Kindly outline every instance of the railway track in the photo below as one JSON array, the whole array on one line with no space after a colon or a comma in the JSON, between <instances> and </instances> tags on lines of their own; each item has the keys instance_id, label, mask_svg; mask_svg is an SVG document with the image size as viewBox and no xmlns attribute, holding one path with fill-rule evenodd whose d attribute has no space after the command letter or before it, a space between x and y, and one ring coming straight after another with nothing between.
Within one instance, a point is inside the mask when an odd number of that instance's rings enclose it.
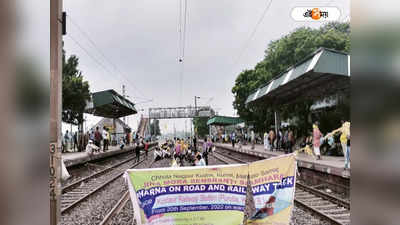
<instances>
[{"instance_id":1,"label":"railway track","mask_svg":"<svg viewBox=\"0 0 400 225\"><path fill-rule=\"evenodd\" d=\"M340 225L350 224L350 203L346 200L337 197L321 191L314 188L298 182L296 182L296 188L295 197L294 201L296 205L306 209L330 222L331 224L335 224ZM214 152L214 157L225 164L246 163L245 161L224 155Z\"/></svg>"},{"instance_id":2,"label":"railway track","mask_svg":"<svg viewBox=\"0 0 400 225\"><path fill-rule=\"evenodd\" d=\"M313 212L324 218L329 221L333 224L337 224L341 225L346 224L350 224L350 203L347 201L321 191L303 184L296 182L296 189L295 198L294 200L296 204Z\"/></svg>"},{"instance_id":3,"label":"railway track","mask_svg":"<svg viewBox=\"0 0 400 225\"><path fill-rule=\"evenodd\" d=\"M137 166L145 161L144 153L140 155L143 157L141 161L137 162L133 162L137 157L131 157L118 163L93 174L89 176L85 177L66 186L62 188L61 205L61 214L63 214L74 208L75 206L106 186L118 178L123 175L124 171L127 169L132 168Z\"/></svg>"},{"instance_id":4,"label":"railway track","mask_svg":"<svg viewBox=\"0 0 400 225\"><path fill-rule=\"evenodd\" d=\"M234 157L227 154L222 154L216 151L212 153L212 156L219 160L219 161L223 162L227 164L235 164L239 163L244 164L248 163L248 162Z\"/></svg>"},{"instance_id":5,"label":"railway track","mask_svg":"<svg viewBox=\"0 0 400 225\"><path fill-rule=\"evenodd\" d=\"M129 191L126 191L123 195L114 206L107 214L103 219L99 225L108 225L113 224L112 219L113 221L114 216L115 218L125 206L130 199ZM157 162L153 161L150 165L149 168L152 168L155 164Z\"/></svg>"}]
</instances>

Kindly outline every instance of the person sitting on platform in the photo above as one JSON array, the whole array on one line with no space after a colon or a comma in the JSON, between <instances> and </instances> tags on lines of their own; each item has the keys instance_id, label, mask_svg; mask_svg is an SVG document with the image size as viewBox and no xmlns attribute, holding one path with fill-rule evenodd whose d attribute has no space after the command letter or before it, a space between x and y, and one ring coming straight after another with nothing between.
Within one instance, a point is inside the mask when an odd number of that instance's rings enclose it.
<instances>
[{"instance_id":1,"label":"person sitting on platform","mask_svg":"<svg viewBox=\"0 0 400 225\"><path fill-rule=\"evenodd\" d=\"M95 145L94 145L92 140L89 140L85 150L86 153L90 156L94 154L94 152L98 152L100 148Z\"/></svg>"},{"instance_id":2,"label":"person sitting on platform","mask_svg":"<svg viewBox=\"0 0 400 225\"><path fill-rule=\"evenodd\" d=\"M125 144L124 138L122 137L120 137L120 149L122 150L124 148Z\"/></svg>"}]
</instances>

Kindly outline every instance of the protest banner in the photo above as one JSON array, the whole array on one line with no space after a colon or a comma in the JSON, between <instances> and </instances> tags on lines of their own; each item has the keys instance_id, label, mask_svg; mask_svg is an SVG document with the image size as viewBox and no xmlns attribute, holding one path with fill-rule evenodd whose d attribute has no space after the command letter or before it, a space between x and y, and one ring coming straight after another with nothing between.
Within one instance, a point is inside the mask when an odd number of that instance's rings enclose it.
<instances>
[{"instance_id":1,"label":"protest banner","mask_svg":"<svg viewBox=\"0 0 400 225\"><path fill-rule=\"evenodd\" d=\"M242 224L243 222L246 194L248 171L248 165L226 165L222 166L190 167L143 169L131 169L126 172L126 176L129 180L129 185L134 214L137 224L156 225L164 225L213 224L219 224L223 225Z\"/></svg>"},{"instance_id":2,"label":"protest banner","mask_svg":"<svg viewBox=\"0 0 400 225\"><path fill-rule=\"evenodd\" d=\"M250 224L289 224L293 205L295 186L296 163L294 154L281 156L259 161L246 165L230 165L199 167L180 167L145 169L130 169L124 174L128 182L136 223L140 225L222 225L243 224L248 178L250 180L256 211L245 223Z\"/></svg>"},{"instance_id":3,"label":"protest banner","mask_svg":"<svg viewBox=\"0 0 400 225\"><path fill-rule=\"evenodd\" d=\"M293 201L294 201L296 173L297 168L295 158L295 153L282 156L276 157L251 163L249 166L249 174L256 211L254 215L247 220L247 224L268 225L272 224L277 225L289 225L292 211L294 205Z\"/></svg>"}]
</instances>

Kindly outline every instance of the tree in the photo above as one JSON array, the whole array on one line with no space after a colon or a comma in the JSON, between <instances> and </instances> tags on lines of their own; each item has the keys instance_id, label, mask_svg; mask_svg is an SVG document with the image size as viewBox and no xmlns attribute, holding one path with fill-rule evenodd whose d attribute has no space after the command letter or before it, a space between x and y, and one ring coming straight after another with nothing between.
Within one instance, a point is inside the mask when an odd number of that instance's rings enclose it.
<instances>
[{"instance_id":1,"label":"tree","mask_svg":"<svg viewBox=\"0 0 400 225\"><path fill-rule=\"evenodd\" d=\"M209 130L207 124L208 118L206 117L195 117L197 118L193 118L193 124L195 132L195 134L201 137L202 137L206 136L209 132Z\"/></svg>"},{"instance_id":2,"label":"tree","mask_svg":"<svg viewBox=\"0 0 400 225\"><path fill-rule=\"evenodd\" d=\"M66 60L65 52L63 49L62 66L63 64L62 81L62 121L72 124L77 125L83 123L83 114L86 104L90 99L89 85L87 81L83 81L82 71L78 70L79 61L78 56L72 55Z\"/></svg>"},{"instance_id":3,"label":"tree","mask_svg":"<svg viewBox=\"0 0 400 225\"><path fill-rule=\"evenodd\" d=\"M234 97L233 106L241 117L255 126L255 131L264 131L269 129L274 120L273 113L275 108L262 106L246 106L245 102L248 96L263 84L264 84L278 75L291 66L300 61L319 48L323 47L345 52L350 52L350 27L349 23L331 22L317 29L313 29L305 27L299 28L277 40L270 42L265 51L264 59L261 61L252 69L242 71L235 80L235 84L232 90ZM309 107L312 102L307 101L290 105L279 106L279 110L283 119L297 115L303 124L298 124L301 130L305 131L310 125L307 118L309 111Z\"/></svg>"}]
</instances>

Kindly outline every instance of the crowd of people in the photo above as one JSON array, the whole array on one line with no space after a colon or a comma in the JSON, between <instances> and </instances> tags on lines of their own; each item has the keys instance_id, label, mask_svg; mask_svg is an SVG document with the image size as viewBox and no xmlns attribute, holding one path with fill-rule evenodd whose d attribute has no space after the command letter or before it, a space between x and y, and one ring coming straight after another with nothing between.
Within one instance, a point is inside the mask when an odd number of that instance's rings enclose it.
<instances>
[{"instance_id":1,"label":"crowd of people","mask_svg":"<svg viewBox=\"0 0 400 225\"><path fill-rule=\"evenodd\" d=\"M296 137L293 127L285 126L277 130L273 128L263 134L263 139L261 140L260 135L255 133L254 130L250 130L250 132L234 131L229 134L223 134L211 136L211 140L223 143L230 143L234 149L237 145L240 150L244 144L251 143L251 149L255 149L255 144L263 144L265 151L282 151L286 154L290 153L303 151L313 156L318 160L322 160L321 151L325 154L341 154L337 152L340 151L343 153L345 161L345 169L350 169L350 122L345 122L343 119L341 122L342 126L335 130L325 135L319 130L319 122L315 121L312 126L312 131L303 137ZM338 142L340 142L340 147L338 147Z\"/></svg>"},{"instance_id":2,"label":"crowd of people","mask_svg":"<svg viewBox=\"0 0 400 225\"><path fill-rule=\"evenodd\" d=\"M335 130L325 135L320 131L319 126L320 125L318 121L315 121L312 126L312 131L307 136L302 138L296 146L296 138L291 128L283 129L283 131L279 130L277 136L274 130L264 134L264 147L266 150L273 151L283 150L286 153L292 153L294 147L299 148L297 152L303 151L310 155L312 155L318 160L322 160L321 151L321 146L325 145L325 151L327 151L335 146L335 135L339 134L341 136L339 138L342 152L344 156L345 162L345 169L350 169L350 123L343 120L341 122L342 126Z\"/></svg>"},{"instance_id":3,"label":"crowd of people","mask_svg":"<svg viewBox=\"0 0 400 225\"><path fill-rule=\"evenodd\" d=\"M137 161L141 160L140 159L140 149L145 149L145 157L147 158L150 143L141 136L137 134L131 137L129 133L126 134L120 137L118 141L112 138L108 128L104 127L100 133L99 127L96 127L95 131L87 132L86 136L88 140L85 140L86 144L85 152L89 155L98 154L96 153L104 152L108 151L112 140L115 140L115 145L118 145L119 149L123 149L127 146L133 146L134 150L136 154Z\"/></svg>"},{"instance_id":4,"label":"crowd of people","mask_svg":"<svg viewBox=\"0 0 400 225\"><path fill-rule=\"evenodd\" d=\"M317 160L321 160L321 146L326 145L322 150L332 148L333 146L337 146L335 139L340 140L340 147L344 156L345 162L345 169L350 169L350 122L341 121L341 122L342 126L325 135L320 131L318 121L314 122L312 126L312 131L306 136L301 138L297 138L292 127L283 127L276 132L274 128L264 133L263 140L251 129L249 133L245 132L231 132L230 134L212 135L204 139L203 146L197 147L197 137L183 139L179 138L170 139L155 148L154 155L154 160L160 160L166 158L171 158L173 162L173 166L179 166L190 165L203 166L208 165L208 155L213 152L213 142L230 143L234 149L238 143L239 148L251 142L251 149L254 149L256 143L263 144L266 151L282 151L287 154L292 153L296 150L297 153L303 151L308 154L313 155ZM108 129L104 126L101 132L98 126L95 131L87 132L84 142L86 147L85 151L90 155L109 150L110 143L113 140ZM129 134L120 137L117 143L122 150L125 146L133 145L136 153L136 157L139 162L140 159L140 149L144 149L146 159L148 155L150 142L137 134L132 136ZM72 135L67 131L63 138L63 152L77 148L78 142L77 131Z\"/></svg>"},{"instance_id":5,"label":"crowd of people","mask_svg":"<svg viewBox=\"0 0 400 225\"><path fill-rule=\"evenodd\" d=\"M69 132L68 129L64 135L62 135L62 151L65 152L73 152L78 151L78 133L76 132Z\"/></svg>"},{"instance_id":6,"label":"crowd of people","mask_svg":"<svg viewBox=\"0 0 400 225\"><path fill-rule=\"evenodd\" d=\"M266 131L264 134L264 149L268 150L269 151L277 151L282 150L286 153L291 153L293 152L293 148L295 144L295 139L293 131L290 127L284 127L281 129L279 129L277 133L272 129L267 133Z\"/></svg>"},{"instance_id":7,"label":"crowd of people","mask_svg":"<svg viewBox=\"0 0 400 225\"><path fill-rule=\"evenodd\" d=\"M213 153L213 146L211 138L205 138L202 146L197 146L197 137L191 138L189 137L185 139L183 138L176 138L170 139L156 147L154 154L154 160L156 161L168 158L171 158L172 160L171 166L175 167L188 166L208 166L208 155Z\"/></svg>"}]
</instances>

